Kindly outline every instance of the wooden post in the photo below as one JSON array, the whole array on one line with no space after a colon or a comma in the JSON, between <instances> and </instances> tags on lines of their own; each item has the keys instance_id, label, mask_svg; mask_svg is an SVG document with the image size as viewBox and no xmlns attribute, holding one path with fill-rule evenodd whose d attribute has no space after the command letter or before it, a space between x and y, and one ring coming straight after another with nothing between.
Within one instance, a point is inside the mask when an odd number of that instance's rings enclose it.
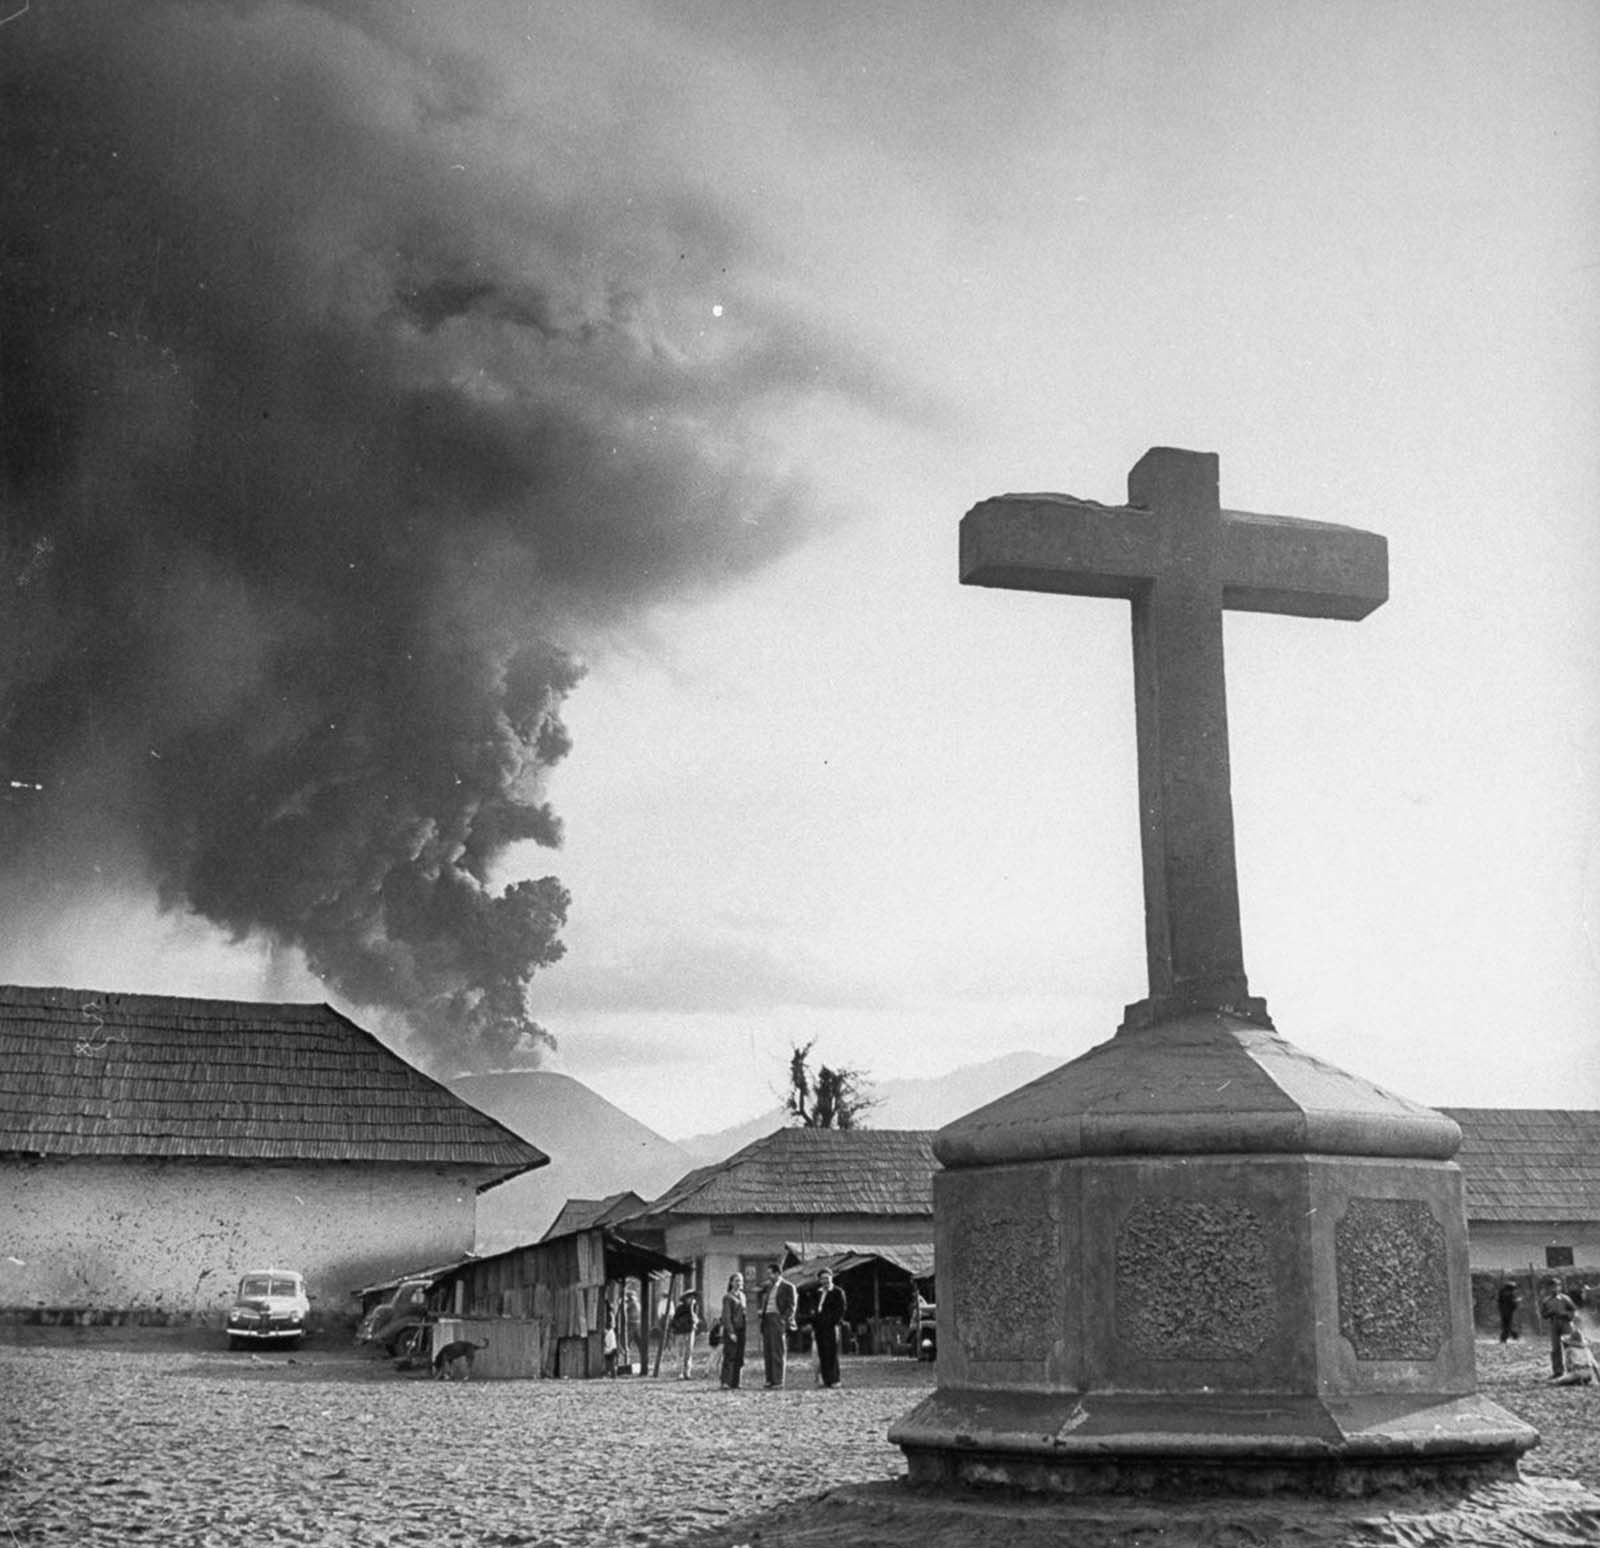
<instances>
[{"instance_id":1,"label":"wooden post","mask_svg":"<svg viewBox=\"0 0 1600 1548\"><path fill-rule=\"evenodd\" d=\"M669 1310L661 1325L653 1374L656 1378L660 1377L661 1367L668 1330L678 1296L678 1277L675 1270L669 1277L668 1294L667 1298Z\"/></svg>"}]
</instances>

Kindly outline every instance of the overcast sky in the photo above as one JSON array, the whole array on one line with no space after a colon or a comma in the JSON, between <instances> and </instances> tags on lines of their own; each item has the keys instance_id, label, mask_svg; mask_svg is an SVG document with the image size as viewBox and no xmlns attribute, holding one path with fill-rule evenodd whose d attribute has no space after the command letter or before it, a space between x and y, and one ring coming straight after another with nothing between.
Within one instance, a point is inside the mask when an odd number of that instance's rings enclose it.
<instances>
[{"instance_id":1,"label":"overcast sky","mask_svg":"<svg viewBox=\"0 0 1600 1548\"><path fill-rule=\"evenodd\" d=\"M960 587L958 519L985 496L1048 489L1120 504L1128 469L1151 444L1217 452L1224 505L1376 529L1390 541L1391 600L1362 623L1229 615L1229 705L1246 970L1291 1042L1409 1096L1445 1105L1600 1106L1600 11L1574 3L1170 4L585 4L374 6L35 7L0 31L6 101L6 389L4 710L7 848L0 974L17 982L273 999L329 998L441 1070L543 1056L670 1137L725 1126L773 1104L792 1043L881 1077L935 1073L1022 1048L1070 1058L1108 1037L1145 988L1127 604ZM532 1026L504 1013L525 987Z\"/></svg>"}]
</instances>

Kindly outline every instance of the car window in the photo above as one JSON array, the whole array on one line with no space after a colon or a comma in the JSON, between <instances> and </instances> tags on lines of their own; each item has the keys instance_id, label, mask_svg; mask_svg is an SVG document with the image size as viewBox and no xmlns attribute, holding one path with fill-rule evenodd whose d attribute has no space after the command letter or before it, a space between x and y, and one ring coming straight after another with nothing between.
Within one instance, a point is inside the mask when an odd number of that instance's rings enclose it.
<instances>
[{"instance_id":1,"label":"car window","mask_svg":"<svg viewBox=\"0 0 1600 1548\"><path fill-rule=\"evenodd\" d=\"M271 1281L271 1288L269 1293L275 1296L292 1297L299 1293L299 1286L295 1280L287 1278L278 1278Z\"/></svg>"},{"instance_id":2,"label":"car window","mask_svg":"<svg viewBox=\"0 0 1600 1548\"><path fill-rule=\"evenodd\" d=\"M246 1297L255 1297L266 1296L272 1293L271 1282L268 1278L259 1276L245 1277L241 1282L239 1294Z\"/></svg>"}]
</instances>

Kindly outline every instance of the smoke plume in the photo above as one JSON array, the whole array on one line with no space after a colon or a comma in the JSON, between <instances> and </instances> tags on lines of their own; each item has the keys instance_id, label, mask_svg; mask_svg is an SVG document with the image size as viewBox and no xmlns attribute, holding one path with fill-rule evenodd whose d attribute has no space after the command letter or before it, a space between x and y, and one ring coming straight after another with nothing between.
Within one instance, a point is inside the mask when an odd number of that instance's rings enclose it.
<instances>
[{"instance_id":1,"label":"smoke plume","mask_svg":"<svg viewBox=\"0 0 1600 1548\"><path fill-rule=\"evenodd\" d=\"M235 933L302 948L311 967L352 1002L400 1011L435 1064L535 1058L549 1035L529 1017L529 980L559 956L569 897L555 877L502 883L495 866L511 843L560 844L544 780L570 747L561 708L583 675L577 651L657 601L745 574L797 542L810 518L805 492L780 476L757 427L774 405L817 391L870 392L869 372L778 301L758 245L702 178L674 172L622 100L639 60L614 60L615 91L584 95L567 80L571 37L426 35L395 6L83 4L26 11L0 37L0 588L0 862L13 877L70 874L70 834L115 832L168 907L192 909Z\"/></svg>"}]
</instances>

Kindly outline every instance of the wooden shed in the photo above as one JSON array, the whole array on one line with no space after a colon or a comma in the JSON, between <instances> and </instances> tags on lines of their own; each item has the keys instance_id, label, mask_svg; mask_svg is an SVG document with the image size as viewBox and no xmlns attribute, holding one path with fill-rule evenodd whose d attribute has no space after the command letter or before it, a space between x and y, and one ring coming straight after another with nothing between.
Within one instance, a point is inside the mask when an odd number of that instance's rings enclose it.
<instances>
[{"instance_id":1,"label":"wooden shed","mask_svg":"<svg viewBox=\"0 0 1600 1548\"><path fill-rule=\"evenodd\" d=\"M431 1300L441 1314L434 1347L455 1337L489 1345L477 1358L475 1375L493 1377L591 1377L604 1373L604 1331L626 1299L626 1287L632 1282L639 1316L631 1363L645 1362L657 1298L650 1285L684 1275L688 1266L626 1238L610 1226L596 1224L433 1271L435 1289Z\"/></svg>"}]
</instances>

